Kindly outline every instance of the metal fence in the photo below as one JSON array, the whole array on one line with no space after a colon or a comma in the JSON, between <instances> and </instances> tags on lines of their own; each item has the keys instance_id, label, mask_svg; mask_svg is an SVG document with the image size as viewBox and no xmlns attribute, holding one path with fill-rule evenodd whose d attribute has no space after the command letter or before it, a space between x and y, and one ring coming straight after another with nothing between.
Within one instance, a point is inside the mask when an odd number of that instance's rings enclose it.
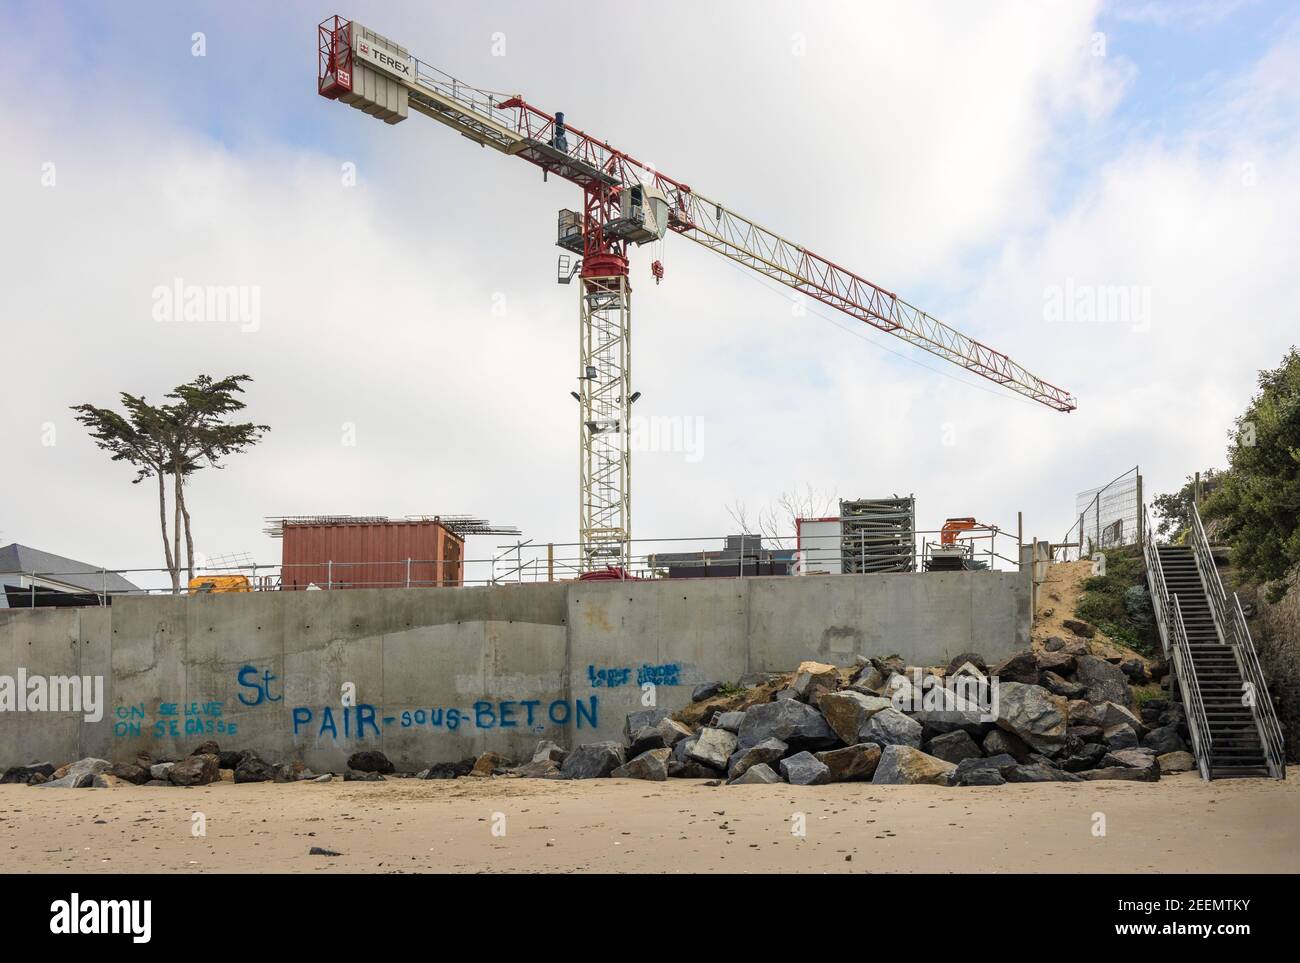
<instances>
[{"instance_id":1,"label":"metal fence","mask_svg":"<svg viewBox=\"0 0 1300 963\"><path fill-rule=\"evenodd\" d=\"M798 546L778 547L764 544L759 535L741 535L633 540L632 560L627 568L583 573L579 542L551 543L522 540L498 546L490 557L458 559L465 577L452 581L417 577L442 559L407 559L392 561L326 561L305 563L315 581L309 586L295 586L285 573L300 566L252 562L206 568L194 578L212 580L210 586L189 587L188 573L182 572L182 593L383 588L457 587L569 581L580 577L637 580L680 578L733 578L835 574L825 562L809 561L810 549L829 547L839 554L844 547L842 535L806 536ZM10 573L4 587L9 607L109 603L114 596L172 594L166 568L105 569L79 571ZM1021 533L987 525L969 534L971 568L1008 571L1020 568ZM922 573L942 532L918 530L914 570ZM134 591L108 588L108 576L120 576L132 582L153 582ZM248 584L232 587L219 577L242 576ZM818 538L828 539L828 546L814 545ZM24 586L14 585L10 578L27 582Z\"/></svg>"},{"instance_id":2,"label":"metal fence","mask_svg":"<svg viewBox=\"0 0 1300 963\"><path fill-rule=\"evenodd\" d=\"M1101 487L1090 489L1076 494L1074 511L1075 521L1058 547L1068 557L1086 557L1109 548L1138 544L1141 538L1142 478L1139 467L1135 466Z\"/></svg>"}]
</instances>

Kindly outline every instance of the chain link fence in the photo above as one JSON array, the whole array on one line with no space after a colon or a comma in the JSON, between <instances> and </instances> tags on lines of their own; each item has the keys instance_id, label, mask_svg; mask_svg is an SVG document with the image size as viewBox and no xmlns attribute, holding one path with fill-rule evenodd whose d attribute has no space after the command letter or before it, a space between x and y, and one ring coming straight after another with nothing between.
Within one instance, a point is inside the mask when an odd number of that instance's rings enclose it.
<instances>
[{"instance_id":1,"label":"chain link fence","mask_svg":"<svg viewBox=\"0 0 1300 963\"><path fill-rule=\"evenodd\" d=\"M1109 548L1137 544L1141 537L1140 524L1142 497L1142 478L1139 467L1135 466L1101 487L1089 489L1076 495L1074 512L1075 522L1062 541L1063 546L1072 546L1076 557L1086 557ZM1067 555L1073 553L1067 548Z\"/></svg>"}]
</instances>

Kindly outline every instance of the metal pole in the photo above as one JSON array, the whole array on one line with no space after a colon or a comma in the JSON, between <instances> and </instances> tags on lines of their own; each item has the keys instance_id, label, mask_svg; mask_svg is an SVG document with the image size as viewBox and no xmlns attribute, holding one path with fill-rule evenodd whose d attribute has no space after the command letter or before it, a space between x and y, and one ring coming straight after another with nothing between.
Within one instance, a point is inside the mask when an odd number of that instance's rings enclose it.
<instances>
[{"instance_id":1,"label":"metal pole","mask_svg":"<svg viewBox=\"0 0 1300 963\"><path fill-rule=\"evenodd\" d=\"M327 590L332 590L332 559L327 561Z\"/></svg>"},{"instance_id":2,"label":"metal pole","mask_svg":"<svg viewBox=\"0 0 1300 963\"><path fill-rule=\"evenodd\" d=\"M1142 477L1139 471L1137 475L1136 490L1136 528L1137 544L1143 544L1143 528L1144 522Z\"/></svg>"},{"instance_id":3,"label":"metal pole","mask_svg":"<svg viewBox=\"0 0 1300 963\"><path fill-rule=\"evenodd\" d=\"M406 566L405 587L409 589L411 586L411 559L409 556L406 561Z\"/></svg>"},{"instance_id":4,"label":"metal pole","mask_svg":"<svg viewBox=\"0 0 1300 963\"><path fill-rule=\"evenodd\" d=\"M1023 511L1017 511L1017 562L1019 570L1023 570Z\"/></svg>"}]
</instances>

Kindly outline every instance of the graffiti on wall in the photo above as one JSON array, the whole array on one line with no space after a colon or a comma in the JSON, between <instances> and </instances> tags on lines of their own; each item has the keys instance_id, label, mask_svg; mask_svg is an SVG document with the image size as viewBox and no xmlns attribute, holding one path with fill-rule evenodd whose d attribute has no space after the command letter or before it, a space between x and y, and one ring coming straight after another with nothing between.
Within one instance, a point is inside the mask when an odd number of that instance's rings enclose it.
<instances>
[{"instance_id":1,"label":"graffiti on wall","mask_svg":"<svg viewBox=\"0 0 1300 963\"><path fill-rule=\"evenodd\" d=\"M113 732L115 738L140 737L147 734L154 739L196 736L235 735L238 731L237 723L224 717L224 702L219 700L201 703L195 702L184 704L160 702L149 712L144 702L114 707Z\"/></svg>"},{"instance_id":2,"label":"graffiti on wall","mask_svg":"<svg viewBox=\"0 0 1300 963\"><path fill-rule=\"evenodd\" d=\"M383 716L374 704L299 706L290 707L289 722L293 736L335 740L356 740L379 735L387 728L456 732L516 729L525 732L543 732L549 727L599 728L599 697L595 694L578 698L477 700L467 707L437 706L393 710ZM238 734L238 724L225 716L225 700L182 704L159 702L150 709L144 702L114 708L114 737L136 738L148 735L154 739ZM243 664L234 674L236 710L273 708L285 700L281 679L269 669ZM678 685L679 665L674 664L606 669L587 668L592 687L629 685L634 677L638 684Z\"/></svg>"},{"instance_id":3,"label":"graffiti on wall","mask_svg":"<svg viewBox=\"0 0 1300 963\"><path fill-rule=\"evenodd\" d=\"M588 665L587 670L588 681L593 688L614 688L634 684L640 686L648 684L668 686L680 686L680 664L675 662L657 665L643 664L638 667L598 667L594 665Z\"/></svg>"},{"instance_id":4,"label":"graffiti on wall","mask_svg":"<svg viewBox=\"0 0 1300 963\"><path fill-rule=\"evenodd\" d=\"M578 729L598 727L599 699L595 695L582 699L476 701L469 708L453 707L434 707L400 710L391 715L379 716L375 706L362 703L353 707L313 706L294 706L291 711L292 734L297 738L306 735L335 740L363 738L370 735L379 735L385 728L433 730L449 732L502 729L542 732L549 726L573 726Z\"/></svg>"}]
</instances>

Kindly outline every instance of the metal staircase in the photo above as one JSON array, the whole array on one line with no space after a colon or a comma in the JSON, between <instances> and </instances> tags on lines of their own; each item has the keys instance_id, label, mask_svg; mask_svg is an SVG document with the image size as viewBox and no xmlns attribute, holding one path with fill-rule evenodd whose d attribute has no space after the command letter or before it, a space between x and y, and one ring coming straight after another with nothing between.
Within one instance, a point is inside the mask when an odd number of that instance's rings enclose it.
<instances>
[{"instance_id":1,"label":"metal staircase","mask_svg":"<svg viewBox=\"0 0 1300 963\"><path fill-rule=\"evenodd\" d=\"M1285 778L1285 761L1281 729L1271 703L1246 622L1235 592L1229 600L1219 577L1199 515L1193 506L1191 531L1185 545L1155 545L1144 507L1145 536L1143 545L1149 585L1161 640L1180 691L1199 769L1204 779L1262 776Z\"/></svg>"}]
</instances>

